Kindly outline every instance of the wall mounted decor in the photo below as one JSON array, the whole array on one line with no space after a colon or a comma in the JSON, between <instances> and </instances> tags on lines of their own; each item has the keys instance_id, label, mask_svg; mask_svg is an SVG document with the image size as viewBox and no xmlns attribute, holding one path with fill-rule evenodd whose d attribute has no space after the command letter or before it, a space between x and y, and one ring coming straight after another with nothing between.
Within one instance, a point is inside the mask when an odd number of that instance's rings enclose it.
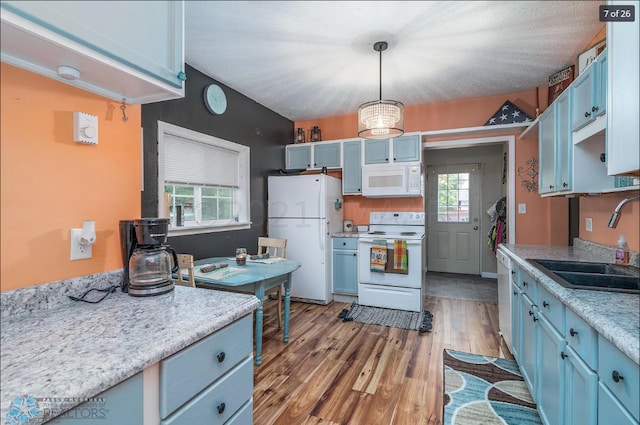
<instances>
[{"instance_id":1,"label":"wall mounted decor","mask_svg":"<svg viewBox=\"0 0 640 425\"><path fill-rule=\"evenodd\" d=\"M566 68L555 73L549 77L548 90L548 105L551 105L554 100L558 98L563 91L571 84L574 79L574 69L573 65Z\"/></svg>"},{"instance_id":2,"label":"wall mounted decor","mask_svg":"<svg viewBox=\"0 0 640 425\"><path fill-rule=\"evenodd\" d=\"M525 189L530 192L537 191L538 187L538 184L536 180L538 173L537 167L538 165L538 160L533 157L526 161L524 166L518 167L517 172L522 180L522 184Z\"/></svg>"},{"instance_id":3,"label":"wall mounted decor","mask_svg":"<svg viewBox=\"0 0 640 425\"><path fill-rule=\"evenodd\" d=\"M591 63L595 61L596 57L606 48L606 39L603 39L592 46L582 53L578 55L576 62L577 66L576 77L582 73Z\"/></svg>"}]
</instances>

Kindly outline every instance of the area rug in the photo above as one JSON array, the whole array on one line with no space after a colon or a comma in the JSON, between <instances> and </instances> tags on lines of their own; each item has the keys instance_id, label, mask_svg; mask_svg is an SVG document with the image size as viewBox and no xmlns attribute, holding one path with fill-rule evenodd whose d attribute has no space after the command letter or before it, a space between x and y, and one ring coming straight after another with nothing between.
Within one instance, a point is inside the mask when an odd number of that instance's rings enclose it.
<instances>
[{"instance_id":1,"label":"area rug","mask_svg":"<svg viewBox=\"0 0 640 425\"><path fill-rule=\"evenodd\" d=\"M433 315L428 311L415 312L366 306L353 303L349 310L345 309L338 315L344 322L353 321L369 324L375 324L404 329L418 330L420 332L430 332L432 328Z\"/></svg>"},{"instance_id":2,"label":"area rug","mask_svg":"<svg viewBox=\"0 0 640 425\"><path fill-rule=\"evenodd\" d=\"M489 357L445 349L443 355L444 381L443 416L443 425L542 425L541 421L527 386L515 361L506 359Z\"/></svg>"}]
</instances>

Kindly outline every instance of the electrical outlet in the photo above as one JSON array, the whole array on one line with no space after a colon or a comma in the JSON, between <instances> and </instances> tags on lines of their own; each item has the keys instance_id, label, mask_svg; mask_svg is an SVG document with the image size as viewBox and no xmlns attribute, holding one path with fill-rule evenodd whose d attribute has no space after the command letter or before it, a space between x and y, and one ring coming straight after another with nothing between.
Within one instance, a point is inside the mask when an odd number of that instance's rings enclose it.
<instances>
[{"instance_id":1,"label":"electrical outlet","mask_svg":"<svg viewBox=\"0 0 640 425\"><path fill-rule=\"evenodd\" d=\"M78 228L76 229L71 229L70 236L71 246L70 255L70 259L73 260L88 259L92 258L92 244L84 245L80 244L80 238L82 234L82 228Z\"/></svg>"},{"instance_id":2,"label":"electrical outlet","mask_svg":"<svg viewBox=\"0 0 640 425\"><path fill-rule=\"evenodd\" d=\"M592 232L592 218L590 217L586 217L585 220L585 230L588 232Z\"/></svg>"},{"instance_id":3,"label":"electrical outlet","mask_svg":"<svg viewBox=\"0 0 640 425\"><path fill-rule=\"evenodd\" d=\"M521 214L526 214L526 204L524 203L519 203L518 206L518 213Z\"/></svg>"}]
</instances>

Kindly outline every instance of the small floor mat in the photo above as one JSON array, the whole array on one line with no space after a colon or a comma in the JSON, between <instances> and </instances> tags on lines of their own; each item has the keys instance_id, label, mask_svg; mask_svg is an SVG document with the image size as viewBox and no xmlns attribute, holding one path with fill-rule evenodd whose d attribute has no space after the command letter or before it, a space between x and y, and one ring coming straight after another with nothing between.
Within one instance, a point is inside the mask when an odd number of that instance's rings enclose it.
<instances>
[{"instance_id":1,"label":"small floor mat","mask_svg":"<svg viewBox=\"0 0 640 425\"><path fill-rule=\"evenodd\" d=\"M342 318L344 322L353 321L369 324L375 324L404 329L418 330L420 332L431 332L433 316L429 311L415 312L366 306L353 303L349 310L345 309L339 314L339 318Z\"/></svg>"},{"instance_id":2,"label":"small floor mat","mask_svg":"<svg viewBox=\"0 0 640 425\"><path fill-rule=\"evenodd\" d=\"M534 402L517 364L514 360L489 357L445 349L443 355L444 383L443 406L443 425L466 425L489 424L524 425L542 425Z\"/></svg>"}]
</instances>

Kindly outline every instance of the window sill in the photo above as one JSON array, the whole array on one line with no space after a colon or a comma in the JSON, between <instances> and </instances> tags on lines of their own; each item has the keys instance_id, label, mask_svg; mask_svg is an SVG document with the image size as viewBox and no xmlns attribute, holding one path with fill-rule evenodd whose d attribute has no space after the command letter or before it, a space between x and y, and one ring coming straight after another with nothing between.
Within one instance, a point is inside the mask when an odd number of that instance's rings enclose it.
<instances>
[{"instance_id":1,"label":"window sill","mask_svg":"<svg viewBox=\"0 0 640 425\"><path fill-rule=\"evenodd\" d=\"M214 226L192 226L170 227L168 237L174 236L178 236L199 234L219 232L237 230L250 229L252 222L240 222L226 225Z\"/></svg>"}]
</instances>

